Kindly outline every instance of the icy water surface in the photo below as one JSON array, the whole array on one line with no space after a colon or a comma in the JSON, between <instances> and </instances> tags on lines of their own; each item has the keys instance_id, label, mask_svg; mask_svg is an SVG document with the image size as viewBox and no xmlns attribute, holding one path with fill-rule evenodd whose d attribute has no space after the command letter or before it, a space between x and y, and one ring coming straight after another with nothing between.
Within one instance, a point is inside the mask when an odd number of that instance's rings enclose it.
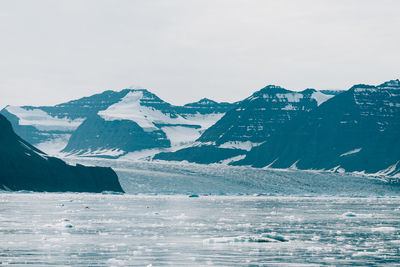
<instances>
[{"instance_id":1,"label":"icy water surface","mask_svg":"<svg viewBox=\"0 0 400 267\"><path fill-rule=\"evenodd\" d=\"M400 198L299 197L212 196L189 197L185 195L127 195L19 193L0 193L0 263L11 264L93 266L206 266L223 266L304 265L379 265L384 264L395 265L400 263Z\"/></svg>"}]
</instances>

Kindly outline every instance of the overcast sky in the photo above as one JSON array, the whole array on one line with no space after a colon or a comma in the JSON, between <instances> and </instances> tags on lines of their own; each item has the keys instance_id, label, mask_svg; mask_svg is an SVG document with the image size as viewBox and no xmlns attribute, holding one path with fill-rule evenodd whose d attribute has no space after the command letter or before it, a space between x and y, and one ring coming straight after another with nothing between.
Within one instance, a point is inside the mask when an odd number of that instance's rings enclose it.
<instances>
[{"instance_id":1,"label":"overcast sky","mask_svg":"<svg viewBox=\"0 0 400 267\"><path fill-rule=\"evenodd\" d=\"M378 84L387 80L400 78L400 0L328 0L303 1L231 0L125 0L104 1L100 0L36 1L2 0L0 6L0 107L7 105L51 105L101 92L108 89L119 90L126 88L146 88L172 104L182 104L206 97L219 101L234 101L242 99L268 84L276 84L292 90L302 90L306 88L327 89L347 89L352 85L358 83Z\"/></svg>"}]
</instances>

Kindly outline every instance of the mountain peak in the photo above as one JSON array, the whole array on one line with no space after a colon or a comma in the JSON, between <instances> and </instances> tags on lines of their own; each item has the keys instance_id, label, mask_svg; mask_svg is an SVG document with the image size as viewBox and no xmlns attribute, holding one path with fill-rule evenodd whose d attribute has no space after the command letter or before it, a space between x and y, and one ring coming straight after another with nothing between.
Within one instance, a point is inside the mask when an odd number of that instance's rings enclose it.
<instances>
[{"instance_id":1,"label":"mountain peak","mask_svg":"<svg viewBox=\"0 0 400 267\"><path fill-rule=\"evenodd\" d=\"M382 84L377 87L384 88L389 88L400 89L400 80L398 79L394 79L396 80L392 80L382 83L384 84Z\"/></svg>"},{"instance_id":2,"label":"mountain peak","mask_svg":"<svg viewBox=\"0 0 400 267\"><path fill-rule=\"evenodd\" d=\"M130 88L126 88L120 91L121 92L128 92L126 93L133 92L140 92L147 93L151 93L151 92L144 88L134 88L136 89Z\"/></svg>"},{"instance_id":3,"label":"mountain peak","mask_svg":"<svg viewBox=\"0 0 400 267\"><path fill-rule=\"evenodd\" d=\"M259 91L264 90L271 90L278 89L282 89L287 90L281 87L282 86L272 85L268 85L266 86Z\"/></svg>"},{"instance_id":4,"label":"mountain peak","mask_svg":"<svg viewBox=\"0 0 400 267\"><path fill-rule=\"evenodd\" d=\"M266 94L272 93L270 94L281 93L289 93L293 92L282 87L274 85L268 85L266 86L258 91L257 91L252 95L261 94L259 93L263 94L268 93Z\"/></svg>"},{"instance_id":5,"label":"mountain peak","mask_svg":"<svg viewBox=\"0 0 400 267\"><path fill-rule=\"evenodd\" d=\"M306 94L310 93L311 94L316 92L319 91L313 88L308 88L304 90L299 92L299 93Z\"/></svg>"},{"instance_id":6,"label":"mountain peak","mask_svg":"<svg viewBox=\"0 0 400 267\"><path fill-rule=\"evenodd\" d=\"M207 98L203 98L201 99L196 103L208 105L209 104L216 104L217 102Z\"/></svg>"},{"instance_id":7,"label":"mountain peak","mask_svg":"<svg viewBox=\"0 0 400 267\"><path fill-rule=\"evenodd\" d=\"M191 103L190 103L183 105L187 107L202 106L213 106L218 105L218 102L215 101L207 98L203 98L199 100L199 101Z\"/></svg>"}]
</instances>

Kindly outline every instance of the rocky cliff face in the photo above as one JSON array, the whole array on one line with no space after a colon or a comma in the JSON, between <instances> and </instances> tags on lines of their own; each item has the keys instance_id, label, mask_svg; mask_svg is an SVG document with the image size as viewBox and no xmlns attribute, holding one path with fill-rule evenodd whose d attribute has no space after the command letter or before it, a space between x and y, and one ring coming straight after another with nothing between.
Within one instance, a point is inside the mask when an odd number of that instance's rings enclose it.
<instances>
[{"instance_id":1,"label":"rocky cliff face","mask_svg":"<svg viewBox=\"0 0 400 267\"><path fill-rule=\"evenodd\" d=\"M266 141L281 125L303 113L312 109L333 96L327 95L312 89L308 89L301 92L293 92L277 86L267 86L241 102L235 109L231 110L215 124L204 132L204 134L197 140L203 142L214 142L219 145L229 142L239 141L262 142Z\"/></svg>"},{"instance_id":2,"label":"rocky cliff face","mask_svg":"<svg viewBox=\"0 0 400 267\"><path fill-rule=\"evenodd\" d=\"M58 158L50 157L34 147L15 134L10 123L4 116L0 115L0 188L6 190L26 190L35 191L64 192L68 191L75 192L97 192L108 191L123 192L118 180L116 173L111 168L93 167L86 167L81 165L73 166L67 164Z\"/></svg>"},{"instance_id":3,"label":"rocky cliff face","mask_svg":"<svg viewBox=\"0 0 400 267\"><path fill-rule=\"evenodd\" d=\"M334 96L322 93L313 89L308 89L301 92L295 92L276 86L270 85L256 92L246 99L238 103L236 107L227 112L222 118L204 132L193 146L193 148L185 148L184 150L173 153L163 153L156 156L155 159L176 160L186 160L200 163L209 161L209 153L212 149L213 154L220 154L219 157L213 157L215 163L233 156L243 155L252 148L268 141L270 137L286 123L315 108ZM194 158L191 154L196 154Z\"/></svg>"},{"instance_id":4,"label":"rocky cliff face","mask_svg":"<svg viewBox=\"0 0 400 267\"><path fill-rule=\"evenodd\" d=\"M235 164L242 165L251 165L257 167L269 166L275 168L324 169L330 169L338 171L354 171L392 175L398 174L400 170L400 87L399 79L381 84L380 86L356 85L349 90L335 97L308 113L289 123L270 138L268 142L254 149L247 154L246 158Z\"/></svg>"}]
</instances>

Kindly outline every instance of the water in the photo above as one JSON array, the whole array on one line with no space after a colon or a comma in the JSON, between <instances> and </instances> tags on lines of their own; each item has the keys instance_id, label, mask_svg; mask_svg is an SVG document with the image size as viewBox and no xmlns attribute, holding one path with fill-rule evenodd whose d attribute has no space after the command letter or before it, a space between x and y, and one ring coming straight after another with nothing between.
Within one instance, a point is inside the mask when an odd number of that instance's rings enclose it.
<instances>
[{"instance_id":1,"label":"water","mask_svg":"<svg viewBox=\"0 0 400 267\"><path fill-rule=\"evenodd\" d=\"M186 195L128 195L23 193L0 193L0 263L14 264L94 266L230 266L294 265L363 265L400 264L400 197L366 197L362 198L340 197L232 196L202 196L190 198Z\"/></svg>"}]
</instances>

